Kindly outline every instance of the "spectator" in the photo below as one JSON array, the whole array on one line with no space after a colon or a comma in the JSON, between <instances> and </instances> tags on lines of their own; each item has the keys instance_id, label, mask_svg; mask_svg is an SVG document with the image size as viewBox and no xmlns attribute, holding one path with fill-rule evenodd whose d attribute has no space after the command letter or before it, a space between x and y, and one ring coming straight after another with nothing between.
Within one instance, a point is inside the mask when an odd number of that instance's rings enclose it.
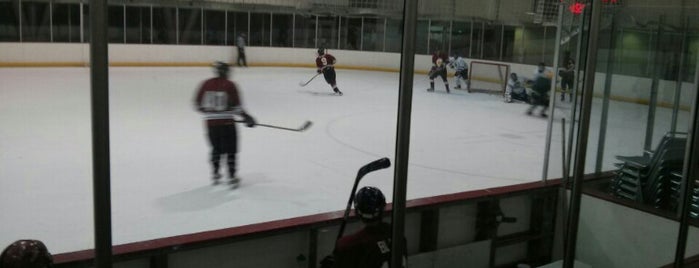
<instances>
[{"instance_id":1,"label":"spectator","mask_svg":"<svg viewBox=\"0 0 699 268\"><path fill-rule=\"evenodd\" d=\"M213 183L218 184L221 176L219 172L220 162L224 156L226 158L229 174L229 183L233 188L237 188L241 179L236 176L236 156L238 151L237 140L237 130L235 124L234 116L238 116L243 118L245 123L248 127L254 127L256 123L253 117L248 114L242 107L240 95L237 87L233 82L229 80L230 72L230 68L228 64L221 62L215 62L214 66L217 76L207 80L199 87L194 101L194 105L198 111L202 112L206 122L209 140L212 148L211 154L212 174Z\"/></svg>"}]
</instances>

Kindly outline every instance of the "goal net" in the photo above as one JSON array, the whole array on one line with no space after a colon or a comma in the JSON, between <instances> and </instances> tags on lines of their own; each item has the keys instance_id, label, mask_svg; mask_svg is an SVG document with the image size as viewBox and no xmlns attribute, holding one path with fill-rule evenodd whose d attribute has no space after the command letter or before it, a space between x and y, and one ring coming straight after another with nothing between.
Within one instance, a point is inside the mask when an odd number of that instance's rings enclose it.
<instances>
[{"instance_id":1,"label":"goal net","mask_svg":"<svg viewBox=\"0 0 699 268\"><path fill-rule=\"evenodd\" d=\"M499 94L504 93L509 75L510 71L510 66L506 64L476 61L471 61L469 71L469 76L470 82L468 88L469 92L482 92L494 94Z\"/></svg>"}]
</instances>

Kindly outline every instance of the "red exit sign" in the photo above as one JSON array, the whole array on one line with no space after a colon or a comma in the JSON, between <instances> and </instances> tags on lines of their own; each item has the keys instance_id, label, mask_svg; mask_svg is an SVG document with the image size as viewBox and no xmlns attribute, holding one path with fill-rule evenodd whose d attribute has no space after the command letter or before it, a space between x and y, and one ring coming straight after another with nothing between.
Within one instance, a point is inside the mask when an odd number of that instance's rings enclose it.
<instances>
[{"instance_id":1,"label":"red exit sign","mask_svg":"<svg viewBox=\"0 0 699 268\"><path fill-rule=\"evenodd\" d=\"M576 1L568 6L568 10L572 13L577 15L582 13L587 5L587 4L577 1ZM620 4L621 0L602 0L602 3L607 4ZM562 3L565 0L561 0Z\"/></svg>"}]
</instances>

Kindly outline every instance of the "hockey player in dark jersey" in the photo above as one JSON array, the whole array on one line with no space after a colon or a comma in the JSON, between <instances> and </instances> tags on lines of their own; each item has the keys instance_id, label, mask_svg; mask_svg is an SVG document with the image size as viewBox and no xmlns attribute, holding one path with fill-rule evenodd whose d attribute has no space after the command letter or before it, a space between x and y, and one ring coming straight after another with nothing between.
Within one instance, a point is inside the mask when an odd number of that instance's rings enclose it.
<instances>
[{"instance_id":1,"label":"hockey player in dark jersey","mask_svg":"<svg viewBox=\"0 0 699 268\"><path fill-rule=\"evenodd\" d=\"M385 197L379 189L374 187L363 187L357 193L355 197L355 211L365 225L364 228L353 234L342 237L337 241L335 250L332 256L325 258L321 264L323 268L381 268L388 267L391 260L391 225L382 221L382 217L386 204ZM407 258L404 254L402 267L406 266Z\"/></svg>"},{"instance_id":2,"label":"hockey player in dark jersey","mask_svg":"<svg viewBox=\"0 0 699 268\"><path fill-rule=\"evenodd\" d=\"M443 82L444 82L447 93L451 92L450 91L449 86L447 78L447 72L446 65L448 62L448 57L444 52L443 54L438 48L432 56L432 61L433 65L429 73L430 85L429 91L434 91L434 78L438 77L438 76L442 78Z\"/></svg>"},{"instance_id":3,"label":"hockey player in dark jersey","mask_svg":"<svg viewBox=\"0 0 699 268\"><path fill-rule=\"evenodd\" d=\"M228 64L221 62L216 62L214 65L217 77L206 80L199 88L195 97L194 104L197 110L203 113L206 123L209 141L212 147L211 155L212 173L212 177L214 184L218 184L221 177L219 170L221 158L226 157L229 176L229 182L234 188L238 186L240 179L236 177L237 130L235 125L234 116L239 116L243 118L245 123L248 127L254 127L256 124L254 118L245 112L242 107L239 93L235 84L228 79L230 72L230 68Z\"/></svg>"},{"instance_id":4,"label":"hockey player in dark jersey","mask_svg":"<svg viewBox=\"0 0 699 268\"><path fill-rule=\"evenodd\" d=\"M322 73L327 83L331 85L332 88L335 93L341 96L343 94L338 88L336 84L336 73L334 67L335 62L336 64L336 58L329 54L325 53L325 49L321 47L318 50L318 55L316 59L317 72Z\"/></svg>"},{"instance_id":5,"label":"hockey player in dark jersey","mask_svg":"<svg viewBox=\"0 0 699 268\"><path fill-rule=\"evenodd\" d=\"M526 112L527 115L531 115L537 106L541 106L540 117L547 117L546 112L549 106L549 92L551 88L551 82L553 75L552 71L545 66L545 63L541 62L538 66L534 74L534 78L530 80L529 84L532 84L531 106Z\"/></svg>"}]
</instances>

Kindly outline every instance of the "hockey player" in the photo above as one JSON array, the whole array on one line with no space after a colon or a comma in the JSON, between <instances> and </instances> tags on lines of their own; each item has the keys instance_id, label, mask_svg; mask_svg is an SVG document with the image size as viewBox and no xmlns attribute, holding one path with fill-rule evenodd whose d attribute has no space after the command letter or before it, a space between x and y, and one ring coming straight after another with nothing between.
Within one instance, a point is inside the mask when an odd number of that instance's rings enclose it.
<instances>
[{"instance_id":1,"label":"hockey player","mask_svg":"<svg viewBox=\"0 0 699 268\"><path fill-rule=\"evenodd\" d=\"M462 57L457 54L455 58L456 59L451 60L450 58L449 66L453 69L455 69L455 81L456 85L453 89L461 89L461 84L460 86L461 79L463 79L465 83L466 88L468 89L469 88L468 71L468 66L466 62Z\"/></svg>"},{"instance_id":2,"label":"hockey player","mask_svg":"<svg viewBox=\"0 0 699 268\"><path fill-rule=\"evenodd\" d=\"M359 267L366 268L379 268L388 267L391 259L391 225L382 221L382 217L386 204L385 198L381 191L377 188L367 186L362 188L356 193L354 205L356 213L364 224L364 228L353 234L340 238L337 242L335 250L332 256L326 257L321 263L321 268L355 268ZM406 266L407 259L404 255L402 268Z\"/></svg>"},{"instance_id":3,"label":"hockey player","mask_svg":"<svg viewBox=\"0 0 699 268\"><path fill-rule=\"evenodd\" d=\"M212 165L212 178L214 184L218 184L221 177L219 170L221 158L226 157L229 176L229 182L234 188L238 186L240 180L236 175L237 131L234 120L234 116L239 116L243 118L247 127L254 127L256 123L253 117L246 113L242 107L239 93L237 87L233 82L229 80L230 69L229 65L223 62L215 62L214 66L217 77L206 80L199 88L195 97L194 104L197 110L203 113L206 123L209 141L212 147L211 156L210 160Z\"/></svg>"},{"instance_id":4,"label":"hockey player","mask_svg":"<svg viewBox=\"0 0 699 268\"><path fill-rule=\"evenodd\" d=\"M429 73L430 87L427 91L434 92L434 78L440 76L444 82L447 93L450 92L448 83L447 76L446 64L448 63L448 59L447 54L442 53L438 48L432 56L432 61L433 65Z\"/></svg>"},{"instance_id":5,"label":"hockey player","mask_svg":"<svg viewBox=\"0 0 699 268\"><path fill-rule=\"evenodd\" d=\"M525 102L529 102L529 98L527 94L526 90L519 79L516 73L511 73L508 82L506 89L505 96L505 102L510 103L514 100L517 100Z\"/></svg>"},{"instance_id":6,"label":"hockey player","mask_svg":"<svg viewBox=\"0 0 699 268\"><path fill-rule=\"evenodd\" d=\"M540 62L535 72L534 77L530 82L532 83L532 96L531 107L526 111L527 115L531 115L534 109L538 106L542 106L540 113L540 117L547 117L546 110L549 105L549 93L551 86L551 80L553 76L552 72L547 68L543 62Z\"/></svg>"},{"instance_id":7,"label":"hockey player","mask_svg":"<svg viewBox=\"0 0 699 268\"><path fill-rule=\"evenodd\" d=\"M236 40L236 44L238 52L237 65L241 67L247 67L246 57L245 52L246 40L245 36L246 37L245 33L241 32L237 38Z\"/></svg>"},{"instance_id":8,"label":"hockey player","mask_svg":"<svg viewBox=\"0 0 699 268\"><path fill-rule=\"evenodd\" d=\"M335 62L336 64L336 58L329 54L325 53L325 49L321 47L322 48L318 48L318 55L316 59L317 73L323 73L326 82L331 85L334 92L342 97L343 94L338 88L336 84L336 73L334 67Z\"/></svg>"},{"instance_id":9,"label":"hockey player","mask_svg":"<svg viewBox=\"0 0 699 268\"><path fill-rule=\"evenodd\" d=\"M561 94L561 101L564 101L566 92L568 92L570 97L569 101L572 101L573 91L573 85L575 78L575 64L573 60L569 59L566 64L565 69L559 70L559 75L561 78L561 88L563 92Z\"/></svg>"}]
</instances>

